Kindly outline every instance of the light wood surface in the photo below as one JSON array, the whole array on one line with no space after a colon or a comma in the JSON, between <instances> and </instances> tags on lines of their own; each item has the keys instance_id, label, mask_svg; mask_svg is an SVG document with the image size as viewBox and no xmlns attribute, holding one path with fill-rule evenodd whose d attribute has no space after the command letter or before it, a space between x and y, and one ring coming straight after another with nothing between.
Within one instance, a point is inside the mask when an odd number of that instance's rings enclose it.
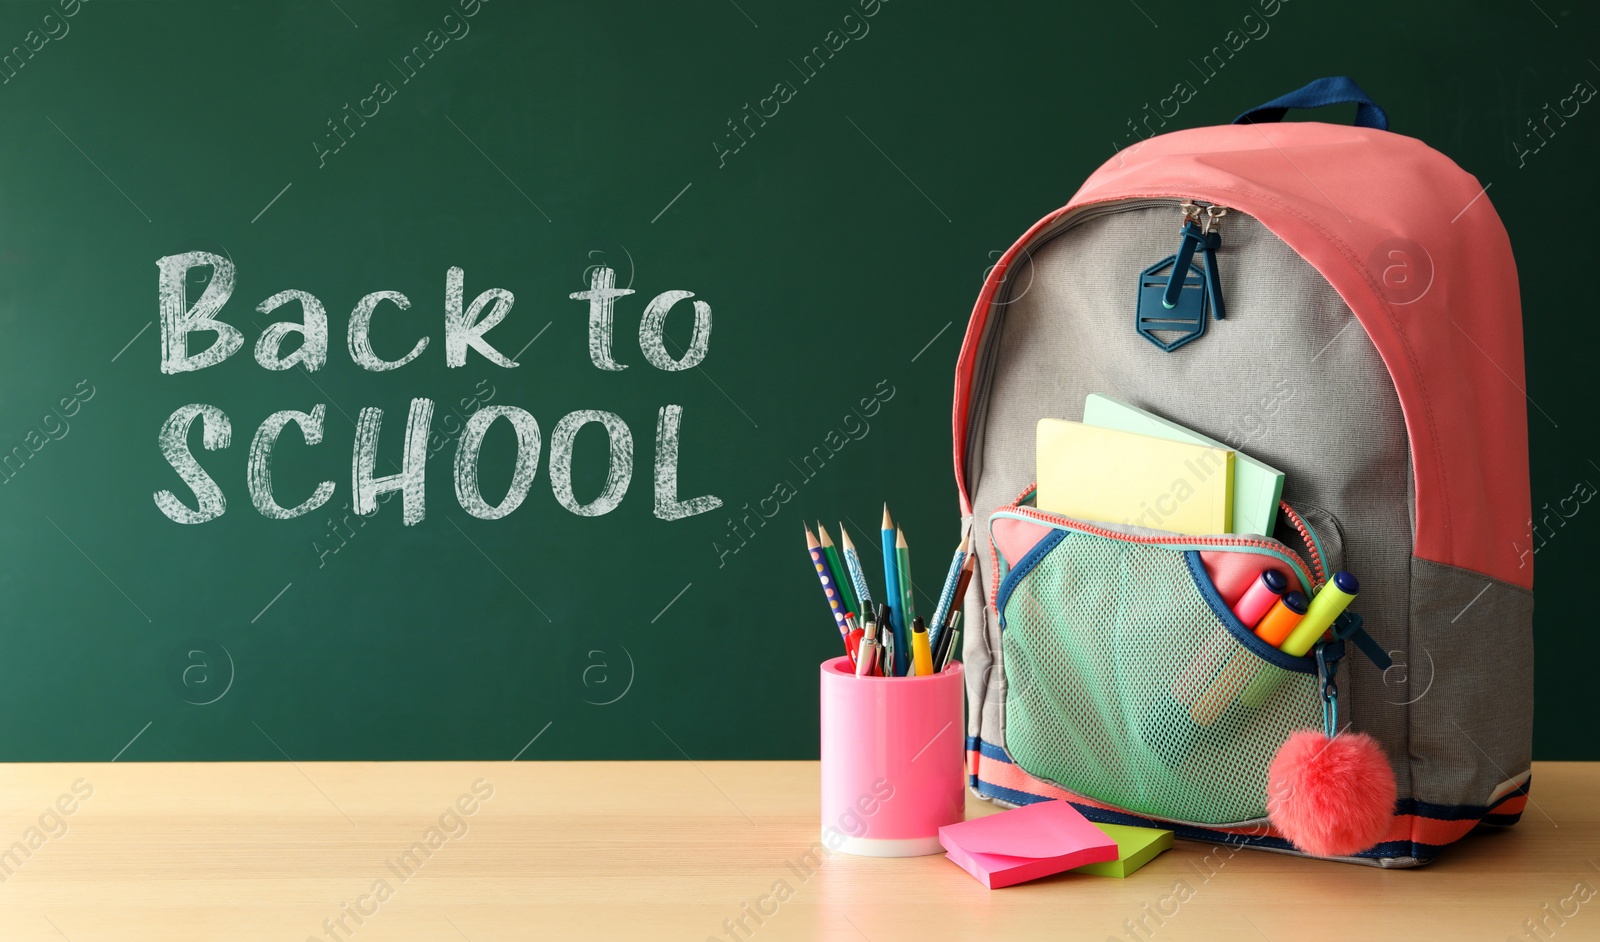
<instances>
[{"instance_id":1,"label":"light wood surface","mask_svg":"<svg viewBox=\"0 0 1600 942\"><path fill-rule=\"evenodd\" d=\"M14 841L47 838L25 858L0 859L0 938L8 942L155 942L330 939L381 942L393 940L727 940L728 926L784 880L793 893L759 924L748 917L738 940L1115 939L1527 939L1525 922L1564 907L1565 925L1548 918L1554 939L1600 939L1600 898L1576 902L1575 886L1600 887L1600 764L1537 763L1529 809L1516 828L1472 835L1428 868L1388 871L1182 842L1128 880L1069 875L991 893L941 856L891 861L832 855L809 873L800 863L818 834L817 766L814 762L450 763L33 764L0 766L0 852ZM441 845L405 879L390 866L480 780L494 792L459 823L449 817L434 840ZM393 895L362 903L372 913L330 937L324 924L372 889L383 880ZM40 816L80 780L93 794L58 820ZM969 798L969 816L994 812L993 806ZM1131 937L1125 920L1143 920Z\"/></svg>"}]
</instances>

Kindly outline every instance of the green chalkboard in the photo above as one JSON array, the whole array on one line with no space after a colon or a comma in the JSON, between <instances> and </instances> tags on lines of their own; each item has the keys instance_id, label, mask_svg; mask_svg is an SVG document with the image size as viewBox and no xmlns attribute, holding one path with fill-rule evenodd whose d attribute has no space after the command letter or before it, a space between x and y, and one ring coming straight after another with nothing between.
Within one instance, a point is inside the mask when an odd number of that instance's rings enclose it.
<instances>
[{"instance_id":1,"label":"green chalkboard","mask_svg":"<svg viewBox=\"0 0 1600 942\"><path fill-rule=\"evenodd\" d=\"M1586 385L1593 181L1600 117L1587 109L1536 136L1528 121L1599 74L1590 45L1600 14L1556 4L1364 3L1108 3L708 0L685 3L334 0L128 3L55 0L0 7L0 648L0 759L780 758L815 755L816 663L839 646L802 551L802 519L844 520L866 548L885 499L913 542L923 593L932 592L959 529L948 438L952 367L983 271L1024 228L1066 199L1182 81L1196 89L1166 126L1213 124L1322 74L1352 74L1389 109L1396 129L1436 145L1485 182L1517 245L1524 282L1536 508L1600 479ZM1590 637L1588 585L1600 510L1578 510L1530 536L1539 548L1539 758L1600 758L1578 700ZM469 416L488 407L516 407L536 421L540 461L517 509L496 520L472 515L457 496L456 461ZM398 473L413 400L432 402L412 526L398 490L355 514L352 464L365 409L376 433L374 476ZM206 450L200 419L170 436L215 480L226 510L201 523L174 522L154 495L166 489L192 514L201 505L162 451L163 425L189 404L212 406L216 449ZM167 372L214 342L206 331L164 344L163 295L179 314L231 286L216 317L240 331L240 349L212 367ZM257 361L257 341L273 322L303 320L307 305L327 313L327 357L273 371ZM249 484L257 429L284 409L308 415L281 431L267 466L275 501L290 508L333 483L325 505L288 520L258 510ZM501 503L518 463L513 423L502 418L487 429L477 463L483 509ZM589 291L609 278L632 293L613 299L611 343L592 350ZM414 361L377 372L352 357L349 324L367 297L371 362L394 363L426 337ZM502 318L474 344L450 326L452 269L462 281L458 313ZM290 355L302 338L293 333L262 355ZM287 290L302 292L267 314L257 308ZM1230 46L1221 69L1194 65Z\"/></svg>"}]
</instances>

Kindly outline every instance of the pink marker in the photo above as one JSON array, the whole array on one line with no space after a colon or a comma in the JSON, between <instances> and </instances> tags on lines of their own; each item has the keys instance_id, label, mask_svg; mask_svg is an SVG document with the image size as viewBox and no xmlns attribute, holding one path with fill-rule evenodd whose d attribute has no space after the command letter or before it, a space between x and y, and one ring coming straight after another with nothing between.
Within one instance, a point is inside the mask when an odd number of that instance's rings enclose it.
<instances>
[{"instance_id":1,"label":"pink marker","mask_svg":"<svg viewBox=\"0 0 1600 942\"><path fill-rule=\"evenodd\" d=\"M1275 569L1268 569L1263 571L1258 579L1251 584L1233 608L1233 614L1248 628L1252 629L1280 598L1288 587L1287 578Z\"/></svg>"}]
</instances>

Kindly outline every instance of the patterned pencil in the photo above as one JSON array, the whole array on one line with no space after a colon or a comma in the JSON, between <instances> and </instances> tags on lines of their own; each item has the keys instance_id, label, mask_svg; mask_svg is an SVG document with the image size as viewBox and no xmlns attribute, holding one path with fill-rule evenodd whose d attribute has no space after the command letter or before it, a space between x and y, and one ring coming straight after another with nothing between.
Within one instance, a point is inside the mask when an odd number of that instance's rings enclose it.
<instances>
[{"instance_id":1,"label":"patterned pencil","mask_svg":"<svg viewBox=\"0 0 1600 942\"><path fill-rule=\"evenodd\" d=\"M969 551L960 570L950 606L947 610L942 625L936 626L931 641L938 641L953 631L955 625L959 624L963 613L963 608L968 589L975 572L976 554ZM950 643L956 643L953 638Z\"/></svg>"},{"instance_id":2,"label":"patterned pencil","mask_svg":"<svg viewBox=\"0 0 1600 942\"><path fill-rule=\"evenodd\" d=\"M856 612L862 611L851 584L845 566L830 535L819 520L818 527L819 543L829 564L830 570L833 575L847 611Z\"/></svg>"},{"instance_id":3,"label":"patterned pencil","mask_svg":"<svg viewBox=\"0 0 1600 942\"><path fill-rule=\"evenodd\" d=\"M858 551L841 521L839 525L841 549L861 610L867 612L875 611L872 605L872 596L866 581Z\"/></svg>"},{"instance_id":4,"label":"patterned pencil","mask_svg":"<svg viewBox=\"0 0 1600 942\"><path fill-rule=\"evenodd\" d=\"M936 644L954 596L957 582L968 551L970 533L964 533L961 543L952 560L932 619L929 625L930 643Z\"/></svg>"},{"instance_id":5,"label":"patterned pencil","mask_svg":"<svg viewBox=\"0 0 1600 942\"><path fill-rule=\"evenodd\" d=\"M807 525L805 529L809 554L825 592L831 611L836 621L842 641L847 639L849 631L846 618L847 610L844 606L826 558L817 539Z\"/></svg>"}]
</instances>

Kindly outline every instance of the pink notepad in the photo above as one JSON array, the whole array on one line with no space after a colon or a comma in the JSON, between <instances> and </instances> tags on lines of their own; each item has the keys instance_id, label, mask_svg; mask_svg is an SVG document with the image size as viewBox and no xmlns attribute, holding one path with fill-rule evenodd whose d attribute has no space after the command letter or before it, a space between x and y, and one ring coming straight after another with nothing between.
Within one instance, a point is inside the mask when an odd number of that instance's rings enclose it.
<instances>
[{"instance_id":1,"label":"pink notepad","mask_svg":"<svg viewBox=\"0 0 1600 942\"><path fill-rule=\"evenodd\" d=\"M1117 842L1097 828L1065 800L1051 800L939 828L939 837L947 857L989 888L996 889L1059 873L1082 865L1117 860Z\"/></svg>"}]
</instances>

